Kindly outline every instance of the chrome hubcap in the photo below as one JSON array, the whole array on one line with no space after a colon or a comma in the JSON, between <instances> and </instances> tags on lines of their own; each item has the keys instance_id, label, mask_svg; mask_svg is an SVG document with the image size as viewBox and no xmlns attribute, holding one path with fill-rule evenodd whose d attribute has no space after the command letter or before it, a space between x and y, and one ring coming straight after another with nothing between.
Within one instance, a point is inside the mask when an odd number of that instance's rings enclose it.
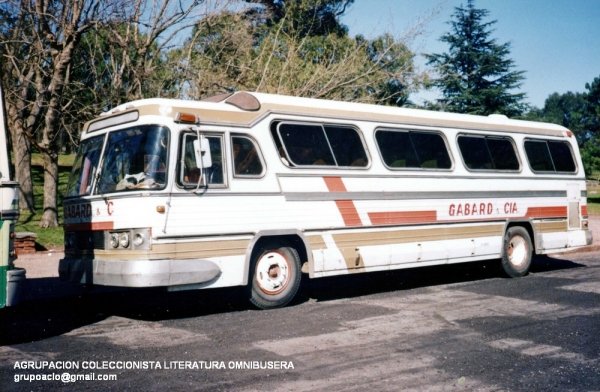
<instances>
[{"instance_id":1,"label":"chrome hubcap","mask_svg":"<svg viewBox=\"0 0 600 392\"><path fill-rule=\"evenodd\" d=\"M285 288L288 282L290 269L286 258L278 252L274 251L270 251L263 255L258 261L256 267L256 280L260 289L267 294L272 295L279 293Z\"/></svg>"}]
</instances>

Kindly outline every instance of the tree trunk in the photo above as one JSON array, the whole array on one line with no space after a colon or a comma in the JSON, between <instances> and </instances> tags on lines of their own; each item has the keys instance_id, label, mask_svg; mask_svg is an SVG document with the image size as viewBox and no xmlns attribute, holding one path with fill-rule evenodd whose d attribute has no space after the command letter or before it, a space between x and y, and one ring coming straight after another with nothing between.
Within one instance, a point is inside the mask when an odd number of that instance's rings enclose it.
<instances>
[{"instance_id":1,"label":"tree trunk","mask_svg":"<svg viewBox=\"0 0 600 392\"><path fill-rule=\"evenodd\" d=\"M49 101L48 107L45 118L45 125L41 145L41 151L43 159L44 173L43 215L40 221L40 226L45 228L58 226L58 163L58 154L60 147L58 144L51 141L56 138L57 132L58 105L59 100L56 94ZM60 90L64 84L64 80L61 74L58 72L50 86L58 85Z\"/></svg>"},{"instance_id":2,"label":"tree trunk","mask_svg":"<svg viewBox=\"0 0 600 392\"><path fill-rule=\"evenodd\" d=\"M19 206L20 210L30 213L34 213L35 209L34 205L33 184L31 174L31 144L23 127L22 120L18 117L14 106L7 104L8 112L8 124L11 135L15 170L15 180L20 183L19 192Z\"/></svg>"},{"instance_id":3,"label":"tree trunk","mask_svg":"<svg viewBox=\"0 0 600 392\"><path fill-rule=\"evenodd\" d=\"M45 228L58 226L58 212L57 208L58 202L57 198L58 192L58 155L54 152L43 152L44 176L43 214L40 223L41 227Z\"/></svg>"}]
</instances>

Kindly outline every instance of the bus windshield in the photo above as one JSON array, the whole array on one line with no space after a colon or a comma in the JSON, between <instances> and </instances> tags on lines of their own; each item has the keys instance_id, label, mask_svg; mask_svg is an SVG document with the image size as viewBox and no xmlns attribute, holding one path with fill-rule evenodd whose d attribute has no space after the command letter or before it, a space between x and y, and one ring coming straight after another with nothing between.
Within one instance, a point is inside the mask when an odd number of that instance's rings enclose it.
<instances>
[{"instance_id":1,"label":"bus windshield","mask_svg":"<svg viewBox=\"0 0 600 392\"><path fill-rule=\"evenodd\" d=\"M94 194L100 194L145 189L164 189L166 182L166 170L169 133L167 128L154 125L143 125L109 133L107 142L100 160L99 154L104 137L100 136L88 139L82 143L74 165L66 196L90 195L92 190ZM92 183L95 176L99 177L93 190ZM101 168L98 175L97 168L100 164Z\"/></svg>"}]
</instances>

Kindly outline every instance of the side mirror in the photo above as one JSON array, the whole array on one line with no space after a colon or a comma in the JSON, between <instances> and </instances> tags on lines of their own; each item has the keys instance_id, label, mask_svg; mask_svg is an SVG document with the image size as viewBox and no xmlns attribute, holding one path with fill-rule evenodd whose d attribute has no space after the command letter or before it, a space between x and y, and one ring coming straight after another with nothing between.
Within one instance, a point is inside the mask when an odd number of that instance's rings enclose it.
<instances>
[{"instance_id":1,"label":"side mirror","mask_svg":"<svg viewBox=\"0 0 600 392\"><path fill-rule=\"evenodd\" d=\"M202 136L199 141L198 139L193 141L193 145L195 154L196 167L204 169L212 167L212 161L209 142L206 138Z\"/></svg>"}]
</instances>

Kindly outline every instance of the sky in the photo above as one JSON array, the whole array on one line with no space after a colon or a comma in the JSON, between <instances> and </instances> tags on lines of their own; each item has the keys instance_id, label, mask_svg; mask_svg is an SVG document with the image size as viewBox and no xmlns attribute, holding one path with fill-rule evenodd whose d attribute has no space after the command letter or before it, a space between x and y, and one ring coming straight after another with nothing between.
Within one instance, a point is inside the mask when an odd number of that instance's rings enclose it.
<instances>
[{"instance_id":1,"label":"sky","mask_svg":"<svg viewBox=\"0 0 600 392\"><path fill-rule=\"evenodd\" d=\"M497 21L493 26L492 37L499 43L511 42L510 58L514 60L516 70L525 71L525 78L519 91L526 93L526 102L539 108L543 108L545 99L552 93L585 92L585 83L591 83L596 77L600 77L600 0L475 0L475 7L489 11L486 21ZM355 0L342 17L342 22L348 27L350 36L361 34L370 39L387 32L400 39L408 38L408 47L418 55L414 62L421 71L428 70L422 53L443 53L449 48L438 39L445 33L450 31L449 22L456 7L467 4L467 0ZM421 92L410 96L415 103L421 103L424 99L431 100L437 96L435 92Z\"/></svg>"}]
</instances>

